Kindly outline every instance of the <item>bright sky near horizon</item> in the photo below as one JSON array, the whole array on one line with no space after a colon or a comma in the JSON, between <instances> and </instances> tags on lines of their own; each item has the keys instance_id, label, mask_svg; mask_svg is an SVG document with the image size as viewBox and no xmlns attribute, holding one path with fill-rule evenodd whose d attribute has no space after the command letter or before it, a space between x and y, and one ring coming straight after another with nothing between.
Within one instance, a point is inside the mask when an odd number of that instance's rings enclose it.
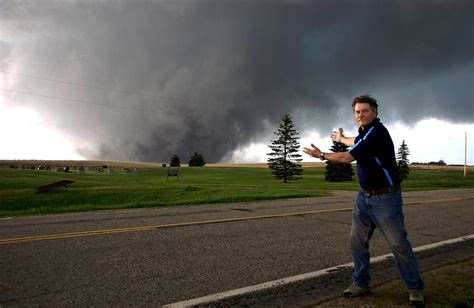
<instances>
[{"instance_id":1,"label":"bright sky near horizon","mask_svg":"<svg viewBox=\"0 0 474 308\"><path fill-rule=\"evenodd\" d=\"M393 125L387 125L395 146L396 152L404 139L410 152L409 158L410 162L418 162L425 163L442 160L449 164L464 165L465 141L465 134L467 131L467 165L474 165L474 124L453 124L432 118L420 121L411 128L398 122ZM267 144L256 144L254 143L235 152L231 160L237 162L265 162L267 157L266 155L269 151ZM333 143L329 137L331 130L328 130L328 136L322 136L316 132L302 132L300 140L301 149L304 147L309 147L312 142L324 151L329 151ZM304 162L319 161L320 160L302 153ZM357 131L355 126L352 131L348 129L344 129L346 136L356 136Z\"/></svg>"},{"instance_id":2,"label":"bright sky near horizon","mask_svg":"<svg viewBox=\"0 0 474 308\"><path fill-rule=\"evenodd\" d=\"M13 108L5 106L2 102L2 97L0 94L0 140L2 140L2 145L0 148L0 159L27 159L50 160L80 160L86 158L76 152L75 145L78 141L68 134L61 131L43 119L40 114L24 107Z\"/></svg>"},{"instance_id":3,"label":"bright sky near horizon","mask_svg":"<svg viewBox=\"0 0 474 308\"><path fill-rule=\"evenodd\" d=\"M0 149L0 159L78 160L89 159L76 151L77 145L84 144L87 140L79 140L55 127L53 123L46 122L40 114L24 107L7 107L2 101L2 97L0 94L0 139L3 145ZM465 131L468 135L468 142L467 161L468 165L474 165L474 124L453 124L433 118L420 121L412 127L397 123L393 125L387 125L395 145L396 151L404 139L410 151L410 162L426 162L443 160L448 164L464 164L464 153ZM255 162L265 162L269 151L267 144L259 143L252 143L235 151L229 161L234 162L250 163ZM321 136L318 132L300 132L300 140L301 148L313 143L321 147L324 151L328 151L332 144L329 137L330 129L327 136ZM349 127L345 129L345 135L354 136L356 132L355 125L352 132ZM319 161L317 160L302 153L304 161Z\"/></svg>"}]
</instances>

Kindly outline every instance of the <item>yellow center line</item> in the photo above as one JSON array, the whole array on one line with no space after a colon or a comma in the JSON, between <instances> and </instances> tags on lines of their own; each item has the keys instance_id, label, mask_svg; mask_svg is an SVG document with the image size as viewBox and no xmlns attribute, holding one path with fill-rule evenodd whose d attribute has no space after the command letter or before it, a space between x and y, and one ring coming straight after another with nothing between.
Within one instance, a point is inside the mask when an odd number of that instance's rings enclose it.
<instances>
[{"instance_id":1,"label":"yellow center line","mask_svg":"<svg viewBox=\"0 0 474 308\"><path fill-rule=\"evenodd\" d=\"M83 231L45 235L23 237L4 239L0 239L0 245L30 242L59 239L93 236L123 233L144 232L169 228L192 226L242 221L253 220L277 218L294 216L298 216L327 213L352 211L352 207L350 208L342 208L310 211L296 212L280 214L263 215L233 218L226 218L214 220L197 221L149 226L123 228L119 228L99 230ZM461 197L457 198L442 199L434 200L405 202L405 205L411 205L426 204L459 201L471 199L474 199L474 197L470 198L464 198Z\"/></svg>"},{"instance_id":2,"label":"yellow center line","mask_svg":"<svg viewBox=\"0 0 474 308\"><path fill-rule=\"evenodd\" d=\"M88 231L83 231L67 233L35 236L4 239L0 239L0 245L4 244L8 244L28 242L57 239L91 236L121 233L142 232L170 228L201 225L240 221L265 219L294 216L324 213L348 211L352 211L352 208L339 208L337 209L310 211L267 215L255 216L232 218L228 218L213 220L199 221L179 223L149 226L122 228Z\"/></svg>"}]
</instances>

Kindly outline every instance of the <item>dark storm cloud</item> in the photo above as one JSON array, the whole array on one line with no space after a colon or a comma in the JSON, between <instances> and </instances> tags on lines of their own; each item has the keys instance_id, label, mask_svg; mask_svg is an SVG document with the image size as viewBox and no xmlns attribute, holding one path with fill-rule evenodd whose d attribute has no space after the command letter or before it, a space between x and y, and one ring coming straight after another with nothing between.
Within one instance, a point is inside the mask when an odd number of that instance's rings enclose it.
<instances>
[{"instance_id":1,"label":"dark storm cloud","mask_svg":"<svg viewBox=\"0 0 474 308\"><path fill-rule=\"evenodd\" d=\"M12 88L21 91L75 99L64 101L31 96L26 99L16 92L10 95L42 112L71 134L89 138L97 150L84 146L82 150L91 158L150 161L167 161L176 152L184 161L194 152L201 152L208 161L219 161L238 147L266 136L284 113L294 114L300 130L337 125L340 108L345 108L349 118L351 97L367 91L380 99L384 117L391 121L399 120L408 123L427 117L437 117L444 120L471 122L474 114L472 99L473 69L472 23L473 1L240 1L211 0L179 1L111 1L45 2L3 1L0 10L3 35L0 44L2 70L40 77L35 79L17 75ZM59 83L44 79L71 81L76 84Z\"/></svg>"}]
</instances>

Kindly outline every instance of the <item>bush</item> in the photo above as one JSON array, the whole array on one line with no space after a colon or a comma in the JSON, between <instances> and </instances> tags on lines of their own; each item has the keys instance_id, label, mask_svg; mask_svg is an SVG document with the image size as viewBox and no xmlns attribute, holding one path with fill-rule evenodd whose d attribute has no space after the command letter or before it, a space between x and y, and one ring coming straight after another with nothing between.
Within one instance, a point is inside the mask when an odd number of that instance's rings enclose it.
<instances>
[{"instance_id":1,"label":"bush","mask_svg":"<svg viewBox=\"0 0 474 308\"><path fill-rule=\"evenodd\" d=\"M203 166L205 165L205 161L202 155L197 153L194 153L191 157L189 161L189 166Z\"/></svg>"}]
</instances>

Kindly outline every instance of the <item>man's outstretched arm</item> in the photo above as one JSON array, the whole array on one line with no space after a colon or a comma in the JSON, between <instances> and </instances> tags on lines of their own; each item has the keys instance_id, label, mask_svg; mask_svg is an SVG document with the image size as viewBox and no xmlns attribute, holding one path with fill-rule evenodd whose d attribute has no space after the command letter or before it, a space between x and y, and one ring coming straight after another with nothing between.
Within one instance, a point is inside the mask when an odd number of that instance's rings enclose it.
<instances>
[{"instance_id":1,"label":"man's outstretched arm","mask_svg":"<svg viewBox=\"0 0 474 308\"><path fill-rule=\"evenodd\" d=\"M342 143L350 147L354 145L355 141L355 137L345 137L343 133L343 129L339 127L338 131L333 131L331 135L331 138L333 141Z\"/></svg>"},{"instance_id":2,"label":"man's outstretched arm","mask_svg":"<svg viewBox=\"0 0 474 308\"><path fill-rule=\"evenodd\" d=\"M311 144L311 148L305 148L304 147L303 152L313 157L322 159L337 163L350 163L354 161L356 159L348 152L324 153L317 147L313 144Z\"/></svg>"}]
</instances>

